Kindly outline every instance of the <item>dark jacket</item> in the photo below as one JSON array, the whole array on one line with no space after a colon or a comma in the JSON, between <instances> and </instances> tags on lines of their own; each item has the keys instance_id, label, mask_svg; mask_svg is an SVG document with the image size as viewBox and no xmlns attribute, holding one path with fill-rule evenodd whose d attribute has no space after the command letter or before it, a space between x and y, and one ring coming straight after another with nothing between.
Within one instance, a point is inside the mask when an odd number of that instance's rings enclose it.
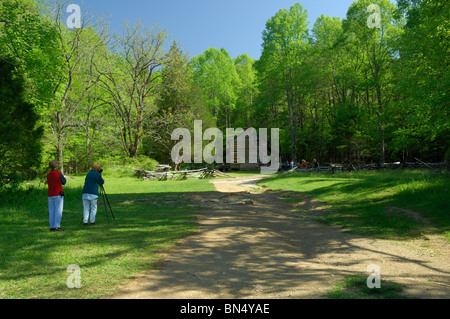
<instances>
[{"instance_id":1,"label":"dark jacket","mask_svg":"<svg viewBox=\"0 0 450 319\"><path fill-rule=\"evenodd\" d=\"M98 186L104 184L104 181L100 173L93 169L86 175L86 176L82 194L93 194L98 196L99 195L98 190Z\"/></svg>"}]
</instances>

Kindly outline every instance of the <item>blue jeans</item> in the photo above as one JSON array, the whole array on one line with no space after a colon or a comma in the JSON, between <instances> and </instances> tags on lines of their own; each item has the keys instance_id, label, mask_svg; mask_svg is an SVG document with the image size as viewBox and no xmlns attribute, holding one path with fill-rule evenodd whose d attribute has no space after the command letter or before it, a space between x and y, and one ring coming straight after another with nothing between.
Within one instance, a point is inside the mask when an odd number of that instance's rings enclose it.
<instances>
[{"instance_id":1,"label":"blue jeans","mask_svg":"<svg viewBox=\"0 0 450 319\"><path fill-rule=\"evenodd\" d=\"M91 223L95 223L95 219L97 211L97 200L98 196L93 194L83 194L82 197L84 210L83 211L83 223L87 223L88 221L89 215L90 217L90 221Z\"/></svg>"},{"instance_id":2,"label":"blue jeans","mask_svg":"<svg viewBox=\"0 0 450 319\"><path fill-rule=\"evenodd\" d=\"M48 197L49 211L49 221L50 227L51 229L60 227L60 223L62 218L63 206L64 198L61 196L55 196L51 197Z\"/></svg>"}]
</instances>

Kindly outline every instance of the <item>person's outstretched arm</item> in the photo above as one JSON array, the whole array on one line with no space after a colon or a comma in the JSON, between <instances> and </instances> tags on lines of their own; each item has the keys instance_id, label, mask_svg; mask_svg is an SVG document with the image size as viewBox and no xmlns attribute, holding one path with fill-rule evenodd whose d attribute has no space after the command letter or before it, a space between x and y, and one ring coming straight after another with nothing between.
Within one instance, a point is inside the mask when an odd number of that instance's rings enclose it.
<instances>
[{"instance_id":1,"label":"person's outstretched arm","mask_svg":"<svg viewBox=\"0 0 450 319\"><path fill-rule=\"evenodd\" d=\"M66 180L66 179L62 173L60 174L61 180L61 184L64 185L65 185L67 181Z\"/></svg>"}]
</instances>

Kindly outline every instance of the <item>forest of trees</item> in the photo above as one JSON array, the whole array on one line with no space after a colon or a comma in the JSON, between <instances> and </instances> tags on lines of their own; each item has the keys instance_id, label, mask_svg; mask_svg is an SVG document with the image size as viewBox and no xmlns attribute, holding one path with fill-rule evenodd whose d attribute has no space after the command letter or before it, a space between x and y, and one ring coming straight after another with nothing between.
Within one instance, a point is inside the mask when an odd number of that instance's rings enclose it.
<instances>
[{"instance_id":1,"label":"forest of trees","mask_svg":"<svg viewBox=\"0 0 450 319\"><path fill-rule=\"evenodd\" d=\"M247 127L280 129L280 150L284 160L318 159L320 163L380 163L410 160L437 161L450 160L449 45L450 2L443 0L398 0L395 4L387 0L357 0L350 6L345 19L322 15L309 27L306 10L300 3L274 13L262 31L262 55L257 61L244 53L233 60L225 49L210 48L198 56L190 57L182 52L182 43L174 42L161 26L124 22L120 34L114 34L100 17L84 15L80 28L69 29L66 24L68 1L2 0L0 6L0 174L2 184L15 182L22 178L33 178L45 170L50 159L58 159L61 169L67 173L87 171L93 161L128 158L145 161L150 158L171 165L170 152L175 143L169 136L178 127L193 129L193 120L202 119L203 127L232 128ZM381 19L379 27L368 27L371 4L379 5Z\"/></svg>"}]
</instances>

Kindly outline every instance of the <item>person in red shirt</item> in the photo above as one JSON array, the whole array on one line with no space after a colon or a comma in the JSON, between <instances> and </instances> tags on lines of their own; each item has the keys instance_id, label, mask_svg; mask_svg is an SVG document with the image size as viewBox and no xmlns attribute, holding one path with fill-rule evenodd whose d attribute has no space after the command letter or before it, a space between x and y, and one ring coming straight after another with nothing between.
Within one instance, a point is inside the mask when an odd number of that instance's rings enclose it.
<instances>
[{"instance_id":1,"label":"person in red shirt","mask_svg":"<svg viewBox=\"0 0 450 319\"><path fill-rule=\"evenodd\" d=\"M58 160L53 160L49 162L49 167L51 170L47 175L48 193L49 217L50 231L64 231L60 227L62 217L64 196L64 191L62 185L66 185L66 180L62 173L58 171Z\"/></svg>"},{"instance_id":2,"label":"person in red shirt","mask_svg":"<svg viewBox=\"0 0 450 319\"><path fill-rule=\"evenodd\" d=\"M307 171L307 163L303 158L301 166L302 171Z\"/></svg>"}]
</instances>

